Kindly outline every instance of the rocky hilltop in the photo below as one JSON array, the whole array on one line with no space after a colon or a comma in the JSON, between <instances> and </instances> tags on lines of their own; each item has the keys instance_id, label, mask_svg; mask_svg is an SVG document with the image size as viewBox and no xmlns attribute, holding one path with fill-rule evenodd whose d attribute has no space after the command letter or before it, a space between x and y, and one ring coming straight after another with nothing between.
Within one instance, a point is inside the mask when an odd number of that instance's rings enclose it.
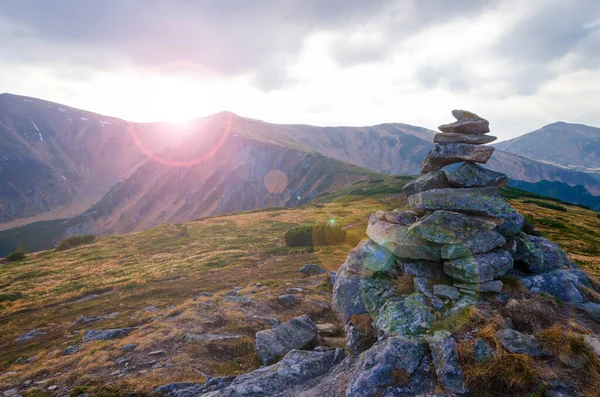
<instances>
[{"instance_id":1,"label":"rocky hilltop","mask_svg":"<svg viewBox=\"0 0 600 397\"><path fill-rule=\"evenodd\" d=\"M507 183L507 176L481 167L493 154L493 147L481 146L492 141L488 121L468 111L453 111L456 122L440 127L441 133L434 138L435 146L421 164L422 176L404 187L410 209L373 213L367 229L368 239L359 243L336 274L330 274L333 285L333 307L346 326L345 348L314 347L318 342L316 325L306 316L299 317L271 330L258 332L256 343L258 353L266 367L235 378L213 379L202 385L172 384L159 389L161 393L181 396L393 396L528 395L562 396L595 395L599 387L600 341L597 336L600 322L599 283L572 262L558 245L538 235L518 212L499 195L499 188ZM446 174L441 168L457 162L463 165Z\"/></svg>"}]
</instances>

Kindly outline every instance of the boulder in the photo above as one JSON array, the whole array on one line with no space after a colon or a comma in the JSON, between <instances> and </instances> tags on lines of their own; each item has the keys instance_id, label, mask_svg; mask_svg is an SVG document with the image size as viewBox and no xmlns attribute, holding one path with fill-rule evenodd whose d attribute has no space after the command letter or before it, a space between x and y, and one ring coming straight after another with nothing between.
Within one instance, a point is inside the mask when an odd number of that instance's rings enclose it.
<instances>
[{"instance_id":1,"label":"boulder","mask_svg":"<svg viewBox=\"0 0 600 397\"><path fill-rule=\"evenodd\" d=\"M558 299L567 303L574 304L580 304L584 302L584 297L579 287L584 286L588 288L592 288L588 278L582 271L573 269L559 269L550 272L522 278L521 281L531 292L539 294L544 293L553 296Z\"/></svg>"},{"instance_id":2,"label":"boulder","mask_svg":"<svg viewBox=\"0 0 600 397\"><path fill-rule=\"evenodd\" d=\"M463 188L482 187L494 186L495 187L502 187L507 185L508 179L505 174L493 171L482 167L476 164L467 162L463 164L453 172L448 175L448 180L451 186Z\"/></svg>"},{"instance_id":3,"label":"boulder","mask_svg":"<svg viewBox=\"0 0 600 397\"><path fill-rule=\"evenodd\" d=\"M600 338L596 335L584 335L583 338L586 345L593 351L596 356L600 358Z\"/></svg>"},{"instance_id":4,"label":"boulder","mask_svg":"<svg viewBox=\"0 0 600 397\"><path fill-rule=\"evenodd\" d=\"M517 251L513 258L523 263L526 265L525 271L536 274L543 273L558 269L564 269L569 267L570 263L565 252L556 244L544 238L524 234L520 233L516 239L517 245Z\"/></svg>"},{"instance_id":5,"label":"boulder","mask_svg":"<svg viewBox=\"0 0 600 397\"><path fill-rule=\"evenodd\" d=\"M434 370L431 356L427 353L423 357L419 366L411 375L407 385L393 386L388 388L384 397L409 397L427 395L433 391L437 384L437 379Z\"/></svg>"},{"instance_id":6,"label":"boulder","mask_svg":"<svg viewBox=\"0 0 600 397\"><path fill-rule=\"evenodd\" d=\"M386 271L394 264L395 256L391 251L375 243L371 240L366 240L366 243L360 245L360 249L359 253L361 262L363 267L372 271Z\"/></svg>"},{"instance_id":7,"label":"boulder","mask_svg":"<svg viewBox=\"0 0 600 397\"><path fill-rule=\"evenodd\" d=\"M598 323L600 323L600 304L593 302L587 302L576 306L587 313L592 319Z\"/></svg>"},{"instance_id":8,"label":"boulder","mask_svg":"<svg viewBox=\"0 0 600 397\"><path fill-rule=\"evenodd\" d=\"M478 337L474 345L473 349L473 353L475 361L482 363L487 363L493 358L494 354L494 350L486 340L480 337Z\"/></svg>"},{"instance_id":9,"label":"boulder","mask_svg":"<svg viewBox=\"0 0 600 397\"><path fill-rule=\"evenodd\" d=\"M308 382L330 371L334 366L342 361L344 357L344 349L324 349L311 351L292 350L278 363L238 376L228 387L201 395L205 397L273 396L280 395Z\"/></svg>"},{"instance_id":10,"label":"boulder","mask_svg":"<svg viewBox=\"0 0 600 397\"><path fill-rule=\"evenodd\" d=\"M495 230L491 230L486 232L478 234L462 242L455 244L449 244L441 247L441 257L444 259L453 259L467 257L488 252L496 248L500 248L505 246L506 240L504 236Z\"/></svg>"},{"instance_id":11,"label":"boulder","mask_svg":"<svg viewBox=\"0 0 600 397\"><path fill-rule=\"evenodd\" d=\"M412 336L420 335L427 331L429 327L434 320L434 310L429 305L425 296L420 293L414 293L403 299L395 299L387 301L381 309L375 325L384 335L397 336Z\"/></svg>"},{"instance_id":12,"label":"boulder","mask_svg":"<svg viewBox=\"0 0 600 397\"><path fill-rule=\"evenodd\" d=\"M450 392L459 394L463 394L469 392L464 382L463 375L458 359L457 346L456 342L448 331L436 331L431 338L430 336L427 340L433 359L433 363L437 377L440 382L445 389Z\"/></svg>"},{"instance_id":13,"label":"boulder","mask_svg":"<svg viewBox=\"0 0 600 397\"><path fill-rule=\"evenodd\" d=\"M424 174L427 173L440 170L444 167L451 164L467 161L468 162L487 163L494 150L493 146L476 145L460 143L446 143L442 144L436 144L421 163L420 172Z\"/></svg>"},{"instance_id":14,"label":"boulder","mask_svg":"<svg viewBox=\"0 0 600 397\"><path fill-rule=\"evenodd\" d=\"M318 329L316 325L307 315L294 318L274 328L260 331L256 333L256 347L257 353L264 365L272 364L285 354L294 349L304 349L309 347L314 344L318 334Z\"/></svg>"},{"instance_id":15,"label":"boulder","mask_svg":"<svg viewBox=\"0 0 600 397\"><path fill-rule=\"evenodd\" d=\"M346 260L338 270L333 290L332 304L334 310L345 324L352 315L367 313L367 309L362 298L362 294L363 278L362 279L363 267L361 257L361 253L364 246L368 245L368 240L363 240L351 251Z\"/></svg>"},{"instance_id":16,"label":"boulder","mask_svg":"<svg viewBox=\"0 0 600 397\"><path fill-rule=\"evenodd\" d=\"M413 235L408 232L408 227L403 225L387 222L379 219L373 215L370 218L366 233L372 241L379 245L384 247L400 258L413 259L422 259L436 261L440 260L440 245L432 243Z\"/></svg>"},{"instance_id":17,"label":"boulder","mask_svg":"<svg viewBox=\"0 0 600 397\"><path fill-rule=\"evenodd\" d=\"M507 251L501 250L495 250L485 254L481 254L466 258L460 258L444 262L444 271L448 276L466 283L481 283L505 275L513 266L513 258Z\"/></svg>"},{"instance_id":18,"label":"boulder","mask_svg":"<svg viewBox=\"0 0 600 397\"><path fill-rule=\"evenodd\" d=\"M333 308L342 320L346 323L352 315L377 312L384 302L395 295L393 279L382 272L378 272L369 275L362 263L368 263L382 270L394 264L393 257L387 258L386 250L378 246L369 240L363 240L349 255L343 265L339 269L333 289Z\"/></svg>"},{"instance_id":19,"label":"boulder","mask_svg":"<svg viewBox=\"0 0 600 397\"><path fill-rule=\"evenodd\" d=\"M317 275L325 273L325 270L321 268L318 264L313 263L311 264L307 264L303 266L298 270L306 276L310 276Z\"/></svg>"},{"instance_id":20,"label":"boulder","mask_svg":"<svg viewBox=\"0 0 600 397\"><path fill-rule=\"evenodd\" d=\"M496 227L498 223L490 219L465 215L461 213L450 211L438 210L415 223L408 228L408 232L416 236L431 242L442 244L456 244L475 237L483 233L490 231ZM500 223L504 222L500 219Z\"/></svg>"},{"instance_id":21,"label":"boulder","mask_svg":"<svg viewBox=\"0 0 600 397\"><path fill-rule=\"evenodd\" d=\"M523 354L533 357L541 357L543 354L541 346L537 339L532 335L524 334L512 329L502 329L496 332L496 337L503 346L512 353Z\"/></svg>"},{"instance_id":22,"label":"boulder","mask_svg":"<svg viewBox=\"0 0 600 397\"><path fill-rule=\"evenodd\" d=\"M445 172L441 171L437 171L433 172L430 172L415 179L407 184L403 188L403 192L408 196L427 190L449 188L450 186Z\"/></svg>"},{"instance_id":23,"label":"boulder","mask_svg":"<svg viewBox=\"0 0 600 397\"><path fill-rule=\"evenodd\" d=\"M466 212L496 218L501 218L505 221L495 229L504 236L514 236L520 232L524 224L524 217L513 207L506 202L499 194L497 188L487 188L438 189L431 190L415 194L408 198L410 206L416 209L428 211L443 210L451 211Z\"/></svg>"},{"instance_id":24,"label":"boulder","mask_svg":"<svg viewBox=\"0 0 600 397\"><path fill-rule=\"evenodd\" d=\"M498 138L490 135L479 134L481 135L470 135L459 133L438 133L434 136L433 143L455 143L478 144L485 144L493 142Z\"/></svg>"},{"instance_id":25,"label":"boulder","mask_svg":"<svg viewBox=\"0 0 600 397\"><path fill-rule=\"evenodd\" d=\"M346 396L359 397L368 397L377 395L381 390L394 384L394 373L401 372L409 376L413 374L419 367L426 350L425 344L419 338L395 337L390 337L381 342L370 349L362 355L357 365L357 374L352 381L346 392Z\"/></svg>"},{"instance_id":26,"label":"boulder","mask_svg":"<svg viewBox=\"0 0 600 397\"><path fill-rule=\"evenodd\" d=\"M82 339L82 343L88 343L86 342L105 340L110 340L122 338L129 335L135 328L119 328L121 329L97 330L89 330L85 332Z\"/></svg>"},{"instance_id":27,"label":"boulder","mask_svg":"<svg viewBox=\"0 0 600 397\"><path fill-rule=\"evenodd\" d=\"M286 294L278 297L278 301L285 307L290 307L295 305L299 303L300 299L297 295L293 294Z\"/></svg>"},{"instance_id":28,"label":"boulder","mask_svg":"<svg viewBox=\"0 0 600 397\"><path fill-rule=\"evenodd\" d=\"M358 324L356 325L349 323L346 329L346 333L345 344L348 350L355 356L357 356L372 347L376 340L376 338L371 327L370 316L367 324Z\"/></svg>"}]
</instances>

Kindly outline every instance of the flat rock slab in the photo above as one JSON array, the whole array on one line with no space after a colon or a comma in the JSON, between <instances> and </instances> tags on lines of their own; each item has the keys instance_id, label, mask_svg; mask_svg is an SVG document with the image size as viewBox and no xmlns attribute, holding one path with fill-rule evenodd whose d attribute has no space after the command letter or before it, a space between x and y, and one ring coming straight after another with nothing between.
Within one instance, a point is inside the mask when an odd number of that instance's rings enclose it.
<instances>
[{"instance_id":1,"label":"flat rock slab","mask_svg":"<svg viewBox=\"0 0 600 397\"><path fill-rule=\"evenodd\" d=\"M410 233L428 241L441 244L456 244L475 237L479 234L490 231L496 227L498 223L490 219L465 215L461 213L442 210L437 210L428 216L411 225L408 230ZM501 219L499 223L504 223Z\"/></svg>"},{"instance_id":2,"label":"flat rock slab","mask_svg":"<svg viewBox=\"0 0 600 397\"><path fill-rule=\"evenodd\" d=\"M237 339L241 337L241 335L229 334L220 334L204 333L200 334L196 333L187 333L185 337L186 342L199 341L211 341L222 340Z\"/></svg>"},{"instance_id":3,"label":"flat rock slab","mask_svg":"<svg viewBox=\"0 0 600 397\"><path fill-rule=\"evenodd\" d=\"M532 335L524 334L512 329L500 329L496 334L497 338L504 347L512 353L523 354L533 357L539 357L543 355L541 346L537 339Z\"/></svg>"},{"instance_id":4,"label":"flat rock slab","mask_svg":"<svg viewBox=\"0 0 600 397\"><path fill-rule=\"evenodd\" d=\"M86 331L82 339L82 343L88 343L86 342L105 340L110 340L122 338L129 335L135 328L122 328L120 329L98 330L90 330Z\"/></svg>"},{"instance_id":5,"label":"flat rock slab","mask_svg":"<svg viewBox=\"0 0 600 397\"><path fill-rule=\"evenodd\" d=\"M441 255L443 259L453 259L467 257L488 252L494 249L504 247L506 243L506 238L493 229L487 232L478 234L462 242L455 244L450 244L442 246L441 251Z\"/></svg>"},{"instance_id":6,"label":"flat rock slab","mask_svg":"<svg viewBox=\"0 0 600 397\"><path fill-rule=\"evenodd\" d=\"M499 187L505 187L508 183L508 179L505 174L489 170L476 164L466 162L453 172L448 174L447 178L451 186L463 188L480 187L486 187L490 186Z\"/></svg>"},{"instance_id":7,"label":"flat rock slab","mask_svg":"<svg viewBox=\"0 0 600 397\"><path fill-rule=\"evenodd\" d=\"M410 376L417 372L423 360L426 351L426 347L422 340L417 338L397 337L390 337L374 346L362 355L360 357L357 367L358 372L352 380L350 385L346 391L346 396L374 396L379 395L381 390L394 384L394 373L400 371ZM408 395L415 395L411 393Z\"/></svg>"},{"instance_id":8,"label":"flat rock slab","mask_svg":"<svg viewBox=\"0 0 600 397\"><path fill-rule=\"evenodd\" d=\"M433 143L456 143L479 144L485 144L493 142L498 138L494 136L481 134L477 135L470 135L459 133L438 133L434 136Z\"/></svg>"},{"instance_id":9,"label":"flat rock slab","mask_svg":"<svg viewBox=\"0 0 600 397\"><path fill-rule=\"evenodd\" d=\"M493 280L485 282L481 283L461 284L454 284L455 287L462 289L475 291L480 292L495 292L497 293L501 291L503 287L503 282L499 280Z\"/></svg>"},{"instance_id":10,"label":"flat rock slab","mask_svg":"<svg viewBox=\"0 0 600 397\"><path fill-rule=\"evenodd\" d=\"M495 147L478 145L458 143L447 143L445 144L436 144L423 161L420 170L421 173L427 173L440 170L444 167L448 165L465 161L481 163L486 163L492 155Z\"/></svg>"},{"instance_id":11,"label":"flat rock slab","mask_svg":"<svg viewBox=\"0 0 600 397\"><path fill-rule=\"evenodd\" d=\"M521 281L531 292L539 294L544 293L553 296L562 301L572 304L579 304L584 302L584 298L579 287L584 286L588 288L592 288L588 278L583 271L567 269L560 269L546 273L522 278Z\"/></svg>"},{"instance_id":12,"label":"flat rock slab","mask_svg":"<svg viewBox=\"0 0 600 397\"><path fill-rule=\"evenodd\" d=\"M429 242L414 235L408 232L408 227L400 224L396 224L378 219L374 214L370 218L366 233L372 241L390 251L400 258L413 259L422 259L436 261L440 260L440 245Z\"/></svg>"},{"instance_id":13,"label":"flat rock slab","mask_svg":"<svg viewBox=\"0 0 600 397\"><path fill-rule=\"evenodd\" d=\"M513 207L504 200L499 194L497 188L483 188L443 189L437 189L426 191L409 196L409 205L415 209L428 211L443 210L465 212L503 219L504 223L495 229L505 236L514 236L520 232L524 223L524 217Z\"/></svg>"},{"instance_id":14,"label":"flat rock slab","mask_svg":"<svg viewBox=\"0 0 600 397\"><path fill-rule=\"evenodd\" d=\"M403 192L408 196L427 190L449 188L450 186L448 182L447 176L445 172L441 171L433 171L435 172L430 172L415 179L407 184L403 188Z\"/></svg>"},{"instance_id":15,"label":"flat rock slab","mask_svg":"<svg viewBox=\"0 0 600 397\"><path fill-rule=\"evenodd\" d=\"M489 121L482 119L478 120L473 120L457 121L453 123L441 125L437 128L441 131L445 133L456 133L473 135L477 135L489 132Z\"/></svg>"},{"instance_id":16,"label":"flat rock slab","mask_svg":"<svg viewBox=\"0 0 600 397\"><path fill-rule=\"evenodd\" d=\"M433 293L435 296L452 300L456 300L459 298L460 294L457 288L452 286L442 284L438 284L433 286Z\"/></svg>"},{"instance_id":17,"label":"flat rock slab","mask_svg":"<svg viewBox=\"0 0 600 397\"><path fill-rule=\"evenodd\" d=\"M444 271L448 276L466 283L479 283L489 281L506 274L513 266L513 258L507 251L501 250L494 250L489 253L476 255L468 258L461 258L444 262Z\"/></svg>"},{"instance_id":18,"label":"flat rock slab","mask_svg":"<svg viewBox=\"0 0 600 397\"><path fill-rule=\"evenodd\" d=\"M196 392L185 396L196 396L200 394L204 397L274 396L282 395L284 392L288 392L297 386L299 387L328 372L344 359L344 349L328 349L311 351L291 350L280 362L267 367L263 367L251 372L238 376L227 387L204 394Z\"/></svg>"},{"instance_id":19,"label":"flat rock slab","mask_svg":"<svg viewBox=\"0 0 600 397\"><path fill-rule=\"evenodd\" d=\"M454 123L439 126L440 131L448 133L475 134L475 135L489 132L489 122L474 113L463 110L453 110L451 114L458 120Z\"/></svg>"},{"instance_id":20,"label":"flat rock slab","mask_svg":"<svg viewBox=\"0 0 600 397\"><path fill-rule=\"evenodd\" d=\"M303 349L308 347L313 344L318 334L318 327L308 316L304 315L299 317L296 317L285 323L272 329L259 331L256 335L256 347L257 353L264 365L274 364L280 357L294 349Z\"/></svg>"}]
</instances>

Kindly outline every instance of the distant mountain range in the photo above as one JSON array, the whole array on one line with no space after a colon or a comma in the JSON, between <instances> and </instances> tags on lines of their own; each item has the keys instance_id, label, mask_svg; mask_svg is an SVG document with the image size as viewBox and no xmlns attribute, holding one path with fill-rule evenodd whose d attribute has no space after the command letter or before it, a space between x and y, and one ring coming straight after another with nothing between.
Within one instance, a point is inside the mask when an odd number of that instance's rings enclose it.
<instances>
[{"instance_id":1,"label":"distant mountain range","mask_svg":"<svg viewBox=\"0 0 600 397\"><path fill-rule=\"evenodd\" d=\"M498 149L540 161L573 169L592 172L600 172L600 128L597 128L579 124L573 124L562 122L556 122L540 129L510 140L495 144Z\"/></svg>"},{"instance_id":2,"label":"distant mountain range","mask_svg":"<svg viewBox=\"0 0 600 397\"><path fill-rule=\"evenodd\" d=\"M38 225L41 229L51 223L53 234L60 223L61 236L86 233L109 234L140 230L162 223L174 223L228 212L275 206L296 206L304 203L321 193L331 191L374 176L376 172L390 174L417 174L421 161L433 145L434 131L405 124L392 123L366 127L324 127L272 124L224 112L196 120L179 127L166 123L133 123L33 98L2 94L0 98L0 230L46 221ZM595 173L585 172L594 168L593 155L588 155L585 163L566 163L576 156L552 163L541 157L542 150L534 151L535 159L519 151L528 136L557 125L564 125L562 136L575 135L571 142L574 151L583 150L583 135L597 128L557 123L514 140L500 143L488 166L505 173L514 181L535 184L545 180L559 183L561 194L576 197L580 192L600 195L600 181ZM546 194L544 188L557 192L556 186L537 185L537 193ZM555 146L547 139L543 146L549 151ZM565 152L569 141L564 139L560 151Z\"/></svg>"}]
</instances>

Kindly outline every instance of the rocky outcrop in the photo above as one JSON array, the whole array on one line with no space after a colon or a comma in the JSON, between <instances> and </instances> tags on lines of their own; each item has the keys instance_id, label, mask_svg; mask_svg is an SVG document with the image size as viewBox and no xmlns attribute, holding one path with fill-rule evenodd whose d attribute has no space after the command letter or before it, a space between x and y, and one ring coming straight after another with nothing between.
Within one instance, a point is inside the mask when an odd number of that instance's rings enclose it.
<instances>
[{"instance_id":1,"label":"rocky outcrop","mask_svg":"<svg viewBox=\"0 0 600 397\"><path fill-rule=\"evenodd\" d=\"M532 294L548 294L579 309L600 323L600 303L593 300L599 293L586 274L571 263L559 246L543 238L525 234L522 230L524 218L499 195L499 188L506 183L506 177L475 165L475 156L460 157L446 149L434 149L428 160L430 164L449 164L468 160L451 174L436 170L417 179L405 187L410 208L385 212L380 210L370 217L367 232L368 239L361 241L350 253L333 279L333 308L344 324L348 355L342 359L342 351L320 347L313 352L293 350L311 347L319 328L305 316L257 334L257 351L264 364L270 364L289 351L282 361L239 377L207 396L277 396L282 397L324 395L355 397L392 397L479 395L465 374L469 369L460 364L491 366L479 368L487 371L509 356L525 365L531 360L546 360L552 353L534 336L535 326L529 323L529 330L522 329L532 316L521 311L528 306L511 299L511 288L517 288L521 297L525 286ZM462 145L460 134L471 137L470 146L477 146L477 138L489 131L489 123L478 116L465 111L455 111L456 123L444 126L441 140L448 145ZM544 383L546 394L559 395L565 391L577 393L577 389L561 379ZM588 335L581 340L594 352L600 352L600 343L595 335ZM474 326L467 317L474 312L480 324ZM470 149L470 153L492 153L486 149ZM321 333L332 327L322 324ZM479 332L478 327L484 324L486 332Z\"/></svg>"},{"instance_id":2,"label":"rocky outcrop","mask_svg":"<svg viewBox=\"0 0 600 397\"><path fill-rule=\"evenodd\" d=\"M303 349L311 346L317 337L318 333L317 326L308 316L305 315L295 318L274 328L260 331L256 334L256 347L257 353L264 365L272 364L285 354L294 349Z\"/></svg>"},{"instance_id":3,"label":"rocky outcrop","mask_svg":"<svg viewBox=\"0 0 600 397\"><path fill-rule=\"evenodd\" d=\"M404 190L408 197L409 209L375 213L371 216L367 230L368 239L361 242L350 254L340 269L334 287L333 305L351 336L356 330L353 318L365 315L380 340L361 354L350 385L346 392L346 396L412 396L430 393L435 389L444 389L447 395L469 394L458 358L457 343L450 330L433 332L434 325L471 307L480 307L479 294L496 295L501 301L504 284L500 278L508 274L519 277L523 285L534 293L545 293L574 305L600 321L600 304L591 301L583 290L593 288L587 276L573 265L559 246L545 239L523 233L524 217L499 194L499 188L507 184L507 176L478 166L475 162L486 163L494 149L477 144L488 142L488 138L479 140L489 130L488 122L469 112L456 111L457 122L443 127L435 142L445 142L436 146L424 162L422 172L428 172L407 185ZM501 348L509 352L538 358L543 355L541 345L533 336L506 327L495 334ZM488 341L479 337L472 346L473 361L484 364L493 359L496 353ZM439 170L444 166L465 161L462 165L449 174Z\"/></svg>"}]
</instances>

